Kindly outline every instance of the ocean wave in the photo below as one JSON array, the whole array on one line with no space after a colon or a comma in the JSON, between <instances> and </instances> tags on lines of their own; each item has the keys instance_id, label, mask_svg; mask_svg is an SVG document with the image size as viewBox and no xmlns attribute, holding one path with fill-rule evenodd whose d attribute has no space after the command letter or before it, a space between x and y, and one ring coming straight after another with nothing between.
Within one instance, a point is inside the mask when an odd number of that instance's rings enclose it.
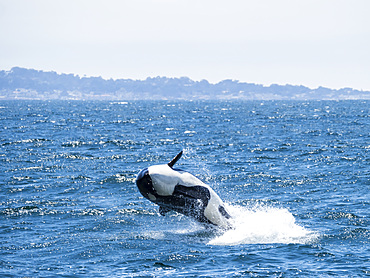
<instances>
[{"instance_id":1,"label":"ocean wave","mask_svg":"<svg viewBox=\"0 0 370 278\"><path fill-rule=\"evenodd\" d=\"M126 215L157 215L159 214L155 211L143 209L126 208L124 209L119 209L117 213L119 214Z\"/></svg>"},{"instance_id":2,"label":"ocean wave","mask_svg":"<svg viewBox=\"0 0 370 278\"><path fill-rule=\"evenodd\" d=\"M30 138L28 139L18 140L5 142L0 145L1 146L7 146L23 144L34 143L35 145L39 144L43 142L48 142L52 141L44 138Z\"/></svg>"}]
</instances>

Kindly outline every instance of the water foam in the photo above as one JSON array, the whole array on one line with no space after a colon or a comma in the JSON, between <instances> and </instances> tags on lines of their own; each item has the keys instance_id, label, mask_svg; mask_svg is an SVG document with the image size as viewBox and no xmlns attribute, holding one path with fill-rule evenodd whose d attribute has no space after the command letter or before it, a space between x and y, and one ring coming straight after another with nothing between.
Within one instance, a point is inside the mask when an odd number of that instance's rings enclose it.
<instances>
[{"instance_id":1,"label":"water foam","mask_svg":"<svg viewBox=\"0 0 370 278\"><path fill-rule=\"evenodd\" d=\"M209 241L209 245L227 245L250 244L264 244L281 243L286 244L295 243L304 244L310 242L318 236L311 231L297 224L294 217L287 209L281 208L276 208L264 206L258 206L251 208L229 205L227 208L233 217L232 224L234 228L227 231Z\"/></svg>"}]
</instances>

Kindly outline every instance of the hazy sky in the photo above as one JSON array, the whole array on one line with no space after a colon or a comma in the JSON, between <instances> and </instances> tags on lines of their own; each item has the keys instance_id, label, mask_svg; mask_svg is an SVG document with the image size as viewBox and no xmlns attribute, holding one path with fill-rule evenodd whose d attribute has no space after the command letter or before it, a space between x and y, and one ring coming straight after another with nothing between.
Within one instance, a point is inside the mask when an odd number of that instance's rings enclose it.
<instances>
[{"instance_id":1,"label":"hazy sky","mask_svg":"<svg viewBox=\"0 0 370 278\"><path fill-rule=\"evenodd\" d=\"M302 85L314 88L321 86L333 88L351 87L370 91L370 0L223 0L101 0L0 0L0 70L8 70L14 66L91 76L142 79L158 76L178 77L186 76L196 80L206 79L212 83L225 79L231 79L268 85L272 83Z\"/></svg>"}]
</instances>

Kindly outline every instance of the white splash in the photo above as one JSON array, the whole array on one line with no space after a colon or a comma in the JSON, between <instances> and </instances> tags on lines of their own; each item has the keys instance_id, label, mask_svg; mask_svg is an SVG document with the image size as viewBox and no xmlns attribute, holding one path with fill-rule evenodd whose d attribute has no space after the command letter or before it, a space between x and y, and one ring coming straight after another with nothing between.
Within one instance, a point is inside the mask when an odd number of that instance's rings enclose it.
<instances>
[{"instance_id":1,"label":"white splash","mask_svg":"<svg viewBox=\"0 0 370 278\"><path fill-rule=\"evenodd\" d=\"M261 244L284 243L282 244L296 243L305 244L317 238L317 234L297 224L296 224L294 216L286 209L281 208L265 207L260 206L252 208L249 208L237 206L228 206L227 209L233 217L232 224L234 228L227 231L211 240L208 244L213 245L227 245L250 244Z\"/></svg>"}]
</instances>

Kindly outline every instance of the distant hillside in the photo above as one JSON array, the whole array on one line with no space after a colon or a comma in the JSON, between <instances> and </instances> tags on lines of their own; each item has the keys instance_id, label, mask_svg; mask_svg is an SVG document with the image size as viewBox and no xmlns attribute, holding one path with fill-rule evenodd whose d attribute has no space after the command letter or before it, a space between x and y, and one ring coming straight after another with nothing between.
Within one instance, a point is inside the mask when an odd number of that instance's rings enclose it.
<instances>
[{"instance_id":1,"label":"distant hillside","mask_svg":"<svg viewBox=\"0 0 370 278\"><path fill-rule=\"evenodd\" d=\"M337 90L321 87L314 89L302 86L284 85L277 85L265 86L258 84L241 82L233 80L225 80L213 85L206 80L194 81L186 77L177 78L157 77L144 80L118 79L112 79L106 80L100 77L82 77L72 74L60 74L17 67L13 67L10 71L0 71L0 99L39 99L43 100L54 99L77 100L131 100L154 99L173 99L194 100L205 99L209 100L216 99L270 100L309 100L330 99L334 100L349 99L370 99L370 92L345 88Z\"/></svg>"}]
</instances>

